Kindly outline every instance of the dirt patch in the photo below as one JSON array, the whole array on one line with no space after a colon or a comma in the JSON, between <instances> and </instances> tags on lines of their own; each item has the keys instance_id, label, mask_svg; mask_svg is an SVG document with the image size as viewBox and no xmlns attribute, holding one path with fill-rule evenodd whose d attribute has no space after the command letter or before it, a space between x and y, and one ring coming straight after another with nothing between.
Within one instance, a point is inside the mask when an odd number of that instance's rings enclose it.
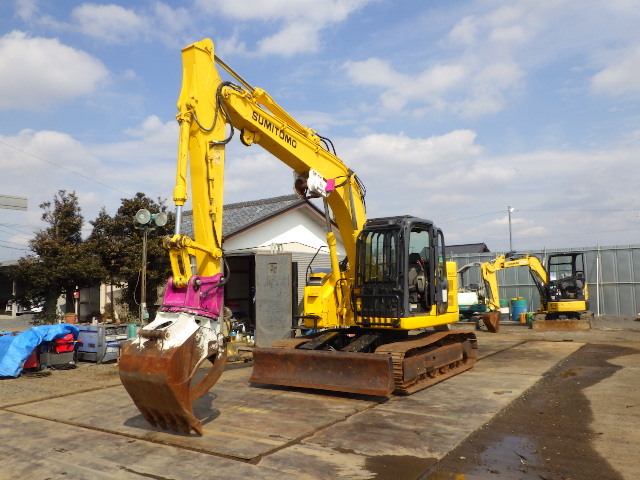
<instances>
[{"instance_id":1,"label":"dirt patch","mask_svg":"<svg viewBox=\"0 0 640 480\"><path fill-rule=\"evenodd\" d=\"M66 370L47 369L36 373L23 373L19 378L0 378L0 407L32 402L65 395L119 385L118 365L114 362L102 364L81 362L76 365L77 368Z\"/></svg>"}]
</instances>

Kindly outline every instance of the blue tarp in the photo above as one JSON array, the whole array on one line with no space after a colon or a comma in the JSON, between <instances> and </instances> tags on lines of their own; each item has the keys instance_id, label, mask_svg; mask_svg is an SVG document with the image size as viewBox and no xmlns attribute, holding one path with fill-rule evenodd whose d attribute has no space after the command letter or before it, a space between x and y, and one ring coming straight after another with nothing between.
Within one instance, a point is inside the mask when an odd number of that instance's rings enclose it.
<instances>
[{"instance_id":1,"label":"blue tarp","mask_svg":"<svg viewBox=\"0 0 640 480\"><path fill-rule=\"evenodd\" d=\"M75 325L69 324L58 324L56 325L48 325L36 326L15 336L9 334L0 336L0 377L18 377L23 368L24 363L34 349L43 342L48 342L71 333L73 334L74 340L78 340L79 330Z\"/></svg>"}]
</instances>

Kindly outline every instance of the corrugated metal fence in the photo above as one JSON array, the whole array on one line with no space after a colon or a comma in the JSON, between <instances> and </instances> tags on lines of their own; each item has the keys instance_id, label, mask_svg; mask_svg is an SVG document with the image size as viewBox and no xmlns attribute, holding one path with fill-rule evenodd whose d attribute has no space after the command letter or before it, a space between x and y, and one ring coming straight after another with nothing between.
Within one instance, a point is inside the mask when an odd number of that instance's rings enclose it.
<instances>
[{"instance_id":1,"label":"corrugated metal fence","mask_svg":"<svg viewBox=\"0 0 640 480\"><path fill-rule=\"evenodd\" d=\"M516 253L534 255L543 260L549 253L572 251L581 251L585 253L585 265L589 296L590 308L595 314L633 316L640 312L640 244L630 246L592 247L565 249L552 249L541 251L520 251ZM498 272L499 296L506 299L521 297L526 299L528 311L535 311L539 306L539 295L527 267L513 267ZM459 268L468 263L491 261L502 253L462 254L451 256ZM482 284L478 267L472 267L464 275L464 284Z\"/></svg>"}]
</instances>

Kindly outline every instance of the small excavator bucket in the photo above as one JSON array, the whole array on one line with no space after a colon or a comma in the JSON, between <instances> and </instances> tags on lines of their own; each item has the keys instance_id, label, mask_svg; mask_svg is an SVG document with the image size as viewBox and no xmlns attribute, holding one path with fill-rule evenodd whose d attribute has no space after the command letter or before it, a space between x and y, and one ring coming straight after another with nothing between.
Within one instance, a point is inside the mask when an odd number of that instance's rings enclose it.
<instances>
[{"instance_id":1,"label":"small excavator bucket","mask_svg":"<svg viewBox=\"0 0 640 480\"><path fill-rule=\"evenodd\" d=\"M176 313L160 312L154 321L139 331L139 335L122 354L119 364L119 372L122 383L143 416L151 425L176 431L182 431L188 434L193 430L199 435L203 434L202 424L195 416L191 404L210 389L216 382L224 370L226 362L226 351L223 338L208 326L200 325L208 323L208 319L200 318L188 313ZM199 367L206 359L212 363L211 369L195 384L195 377Z\"/></svg>"},{"instance_id":2,"label":"small excavator bucket","mask_svg":"<svg viewBox=\"0 0 640 480\"><path fill-rule=\"evenodd\" d=\"M394 375L391 356L387 354L361 353L319 350L307 350L288 348L254 348L253 353L254 367L250 382L287 386L319 389L378 396L389 396L394 390Z\"/></svg>"},{"instance_id":3,"label":"small excavator bucket","mask_svg":"<svg viewBox=\"0 0 640 480\"><path fill-rule=\"evenodd\" d=\"M482 319L488 331L492 333L495 333L499 331L500 312L493 311L491 312L485 313L482 315Z\"/></svg>"}]
</instances>

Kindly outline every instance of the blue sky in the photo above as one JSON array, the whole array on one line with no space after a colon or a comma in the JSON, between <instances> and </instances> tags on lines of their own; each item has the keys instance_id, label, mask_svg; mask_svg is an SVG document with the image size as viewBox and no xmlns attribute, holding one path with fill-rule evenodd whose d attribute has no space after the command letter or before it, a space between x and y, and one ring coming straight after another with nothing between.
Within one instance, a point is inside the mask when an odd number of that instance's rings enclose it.
<instances>
[{"instance_id":1,"label":"blue sky","mask_svg":"<svg viewBox=\"0 0 640 480\"><path fill-rule=\"evenodd\" d=\"M515 250L637 244L640 231L639 158L640 150L640 0L508 0L421 2L405 0L220 0L108 2L40 0L0 1L0 164L3 180L0 194L28 196L29 211L0 210L0 262L21 257L34 230L41 228L39 203L50 201L59 189L77 192L86 221L94 219L103 205L110 214L137 191L172 201L177 143L176 103L181 81L181 48L207 37L214 41L217 54L254 86L263 88L296 119L334 141L339 157L360 176L366 187L369 217L408 214L429 218L442 227L449 244L485 242L493 252L509 249L508 205L515 207L512 217L513 246ZM257 146L247 148L235 142L228 148L225 201L231 203L291 193L291 172Z\"/></svg>"}]
</instances>

